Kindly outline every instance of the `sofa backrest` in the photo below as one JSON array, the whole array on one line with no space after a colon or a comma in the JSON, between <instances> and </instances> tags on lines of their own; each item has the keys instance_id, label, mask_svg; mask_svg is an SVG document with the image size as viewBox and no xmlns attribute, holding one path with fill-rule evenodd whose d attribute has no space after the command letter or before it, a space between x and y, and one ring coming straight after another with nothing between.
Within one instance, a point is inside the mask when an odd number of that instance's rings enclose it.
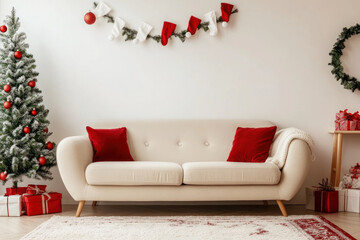
<instances>
[{"instance_id":1,"label":"sofa backrest","mask_svg":"<svg viewBox=\"0 0 360 240\"><path fill-rule=\"evenodd\" d=\"M267 127L275 125L269 121L257 120L146 120L144 121L126 121L115 124L103 124L93 127L98 128L108 128L127 127L127 132L128 142L131 154L135 161L165 161L181 163L196 161L226 161L230 152L237 127Z\"/></svg>"}]
</instances>

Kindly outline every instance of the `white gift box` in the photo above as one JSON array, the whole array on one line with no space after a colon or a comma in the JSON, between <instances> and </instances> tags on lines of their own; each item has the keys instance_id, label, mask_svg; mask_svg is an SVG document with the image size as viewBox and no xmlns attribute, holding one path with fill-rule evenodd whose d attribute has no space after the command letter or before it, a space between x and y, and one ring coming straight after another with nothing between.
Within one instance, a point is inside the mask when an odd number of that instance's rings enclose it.
<instances>
[{"instance_id":1,"label":"white gift box","mask_svg":"<svg viewBox=\"0 0 360 240\"><path fill-rule=\"evenodd\" d=\"M353 212L360 213L360 190L358 189L347 189L347 207L346 211L351 212Z\"/></svg>"},{"instance_id":2,"label":"white gift box","mask_svg":"<svg viewBox=\"0 0 360 240\"><path fill-rule=\"evenodd\" d=\"M339 211L343 211L360 213L360 189L337 189L339 193Z\"/></svg>"},{"instance_id":3,"label":"white gift box","mask_svg":"<svg viewBox=\"0 0 360 240\"><path fill-rule=\"evenodd\" d=\"M0 196L0 216L21 216L22 204L22 202L21 195L12 195L10 196Z\"/></svg>"},{"instance_id":4,"label":"white gift box","mask_svg":"<svg viewBox=\"0 0 360 240\"><path fill-rule=\"evenodd\" d=\"M315 192L316 188L310 187L306 187L305 191L306 193L306 209L313 210L315 210Z\"/></svg>"}]
</instances>

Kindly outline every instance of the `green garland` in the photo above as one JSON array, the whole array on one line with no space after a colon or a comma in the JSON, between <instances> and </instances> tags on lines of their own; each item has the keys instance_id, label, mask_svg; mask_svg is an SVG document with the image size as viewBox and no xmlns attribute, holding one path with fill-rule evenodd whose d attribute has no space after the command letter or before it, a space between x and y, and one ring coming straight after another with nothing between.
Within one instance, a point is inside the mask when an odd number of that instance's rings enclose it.
<instances>
[{"instance_id":1,"label":"green garland","mask_svg":"<svg viewBox=\"0 0 360 240\"><path fill-rule=\"evenodd\" d=\"M349 76L347 73L344 73L344 70L340 59L343 53L342 51L345 47L345 41L354 35L356 35L360 33L360 25L356 23L356 25L349 28L343 28L343 30L337 39L337 41L334 45L333 48L329 54L331 57L331 62L328 64L334 67L333 68L331 72L335 77L337 81L341 80L341 84L345 86L343 87L346 89L352 90L353 93L356 90L360 90L360 82L354 77Z\"/></svg>"},{"instance_id":2,"label":"green garland","mask_svg":"<svg viewBox=\"0 0 360 240\"><path fill-rule=\"evenodd\" d=\"M136 38L137 32L135 29L127 28L129 27L124 27L122 30L122 36L126 36L125 41L133 40ZM180 32L176 32L174 31L171 36L178 37L183 43L186 39L186 34L187 30L181 30ZM206 33L209 29L209 22L201 22L198 27L198 30L203 29ZM161 35L156 35L154 36L149 34L147 37L159 43L161 39ZM102 16L106 18L108 23L114 23L114 17L109 14ZM217 23L222 23L223 21L222 17L221 16L217 18ZM231 13L231 15L238 12L238 9L234 9ZM97 4L98 3L94 2L94 6L96 9Z\"/></svg>"}]
</instances>

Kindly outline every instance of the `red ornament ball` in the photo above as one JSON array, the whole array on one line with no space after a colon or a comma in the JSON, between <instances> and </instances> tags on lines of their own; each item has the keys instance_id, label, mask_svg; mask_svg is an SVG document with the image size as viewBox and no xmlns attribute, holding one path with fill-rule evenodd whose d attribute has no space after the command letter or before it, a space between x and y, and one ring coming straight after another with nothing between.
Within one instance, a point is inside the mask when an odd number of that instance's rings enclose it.
<instances>
[{"instance_id":1,"label":"red ornament ball","mask_svg":"<svg viewBox=\"0 0 360 240\"><path fill-rule=\"evenodd\" d=\"M48 150L52 150L54 147L53 143L51 142L47 142L46 147Z\"/></svg>"},{"instance_id":2,"label":"red ornament ball","mask_svg":"<svg viewBox=\"0 0 360 240\"><path fill-rule=\"evenodd\" d=\"M36 82L33 80L32 80L28 82L28 86L31 86L29 87L34 88L36 86Z\"/></svg>"},{"instance_id":3,"label":"red ornament ball","mask_svg":"<svg viewBox=\"0 0 360 240\"><path fill-rule=\"evenodd\" d=\"M35 108L31 111L31 114L34 116L38 115L37 114L37 112Z\"/></svg>"},{"instance_id":4,"label":"red ornament ball","mask_svg":"<svg viewBox=\"0 0 360 240\"><path fill-rule=\"evenodd\" d=\"M11 86L9 84L5 84L7 85L4 85L3 90L6 92L10 92L11 90Z\"/></svg>"},{"instance_id":5,"label":"red ornament ball","mask_svg":"<svg viewBox=\"0 0 360 240\"><path fill-rule=\"evenodd\" d=\"M23 131L25 134L29 134L31 131L31 130L27 125L23 130Z\"/></svg>"},{"instance_id":6,"label":"red ornament ball","mask_svg":"<svg viewBox=\"0 0 360 240\"><path fill-rule=\"evenodd\" d=\"M90 25L94 23L95 23L96 19L96 16L91 12L89 12L85 14L84 19L85 23L89 24Z\"/></svg>"},{"instance_id":7,"label":"red ornament ball","mask_svg":"<svg viewBox=\"0 0 360 240\"><path fill-rule=\"evenodd\" d=\"M22 53L18 50L14 53L14 57L17 59L23 58L22 57Z\"/></svg>"},{"instance_id":8,"label":"red ornament ball","mask_svg":"<svg viewBox=\"0 0 360 240\"><path fill-rule=\"evenodd\" d=\"M5 101L4 104L4 108L6 109L10 109L12 105L10 101Z\"/></svg>"},{"instance_id":9,"label":"red ornament ball","mask_svg":"<svg viewBox=\"0 0 360 240\"><path fill-rule=\"evenodd\" d=\"M6 172L1 172L0 175L0 180L5 181L7 177L7 172L5 171Z\"/></svg>"},{"instance_id":10,"label":"red ornament ball","mask_svg":"<svg viewBox=\"0 0 360 240\"><path fill-rule=\"evenodd\" d=\"M44 129L44 132L47 133L48 133L48 128Z\"/></svg>"},{"instance_id":11,"label":"red ornament ball","mask_svg":"<svg viewBox=\"0 0 360 240\"><path fill-rule=\"evenodd\" d=\"M3 26L0 26L0 30L3 34L4 33L7 31L7 27L5 25L1 25Z\"/></svg>"},{"instance_id":12,"label":"red ornament ball","mask_svg":"<svg viewBox=\"0 0 360 240\"><path fill-rule=\"evenodd\" d=\"M46 164L46 158L42 156L38 159L39 164L42 166Z\"/></svg>"}]
</instances>

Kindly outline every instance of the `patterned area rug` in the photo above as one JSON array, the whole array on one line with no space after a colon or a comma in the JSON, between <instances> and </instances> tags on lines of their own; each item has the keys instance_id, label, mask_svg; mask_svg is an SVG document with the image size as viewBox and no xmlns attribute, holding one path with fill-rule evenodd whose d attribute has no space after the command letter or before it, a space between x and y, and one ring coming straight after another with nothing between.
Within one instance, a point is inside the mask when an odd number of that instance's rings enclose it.
<instances>
[{"instance_id":1,"label":"patterned area rug","mask_svg":"<svg viewBox=\"0 0 360 240\"><path fill-rule=\"evenodd\" d=\"M308 215L298 215L300 216L278 217L236 216L193 216L159 217L85 217L77 218L73 217L55 216L42 224L22 239L27 240L34 239L38 240L47 239L102 239L126 239L137 240L182 239L180 240L197 239L215 240L224 239L283 239L290 240L304 239L343 240L356 239L324 218L323 217Z\"/></svg>"}]
</instances>

